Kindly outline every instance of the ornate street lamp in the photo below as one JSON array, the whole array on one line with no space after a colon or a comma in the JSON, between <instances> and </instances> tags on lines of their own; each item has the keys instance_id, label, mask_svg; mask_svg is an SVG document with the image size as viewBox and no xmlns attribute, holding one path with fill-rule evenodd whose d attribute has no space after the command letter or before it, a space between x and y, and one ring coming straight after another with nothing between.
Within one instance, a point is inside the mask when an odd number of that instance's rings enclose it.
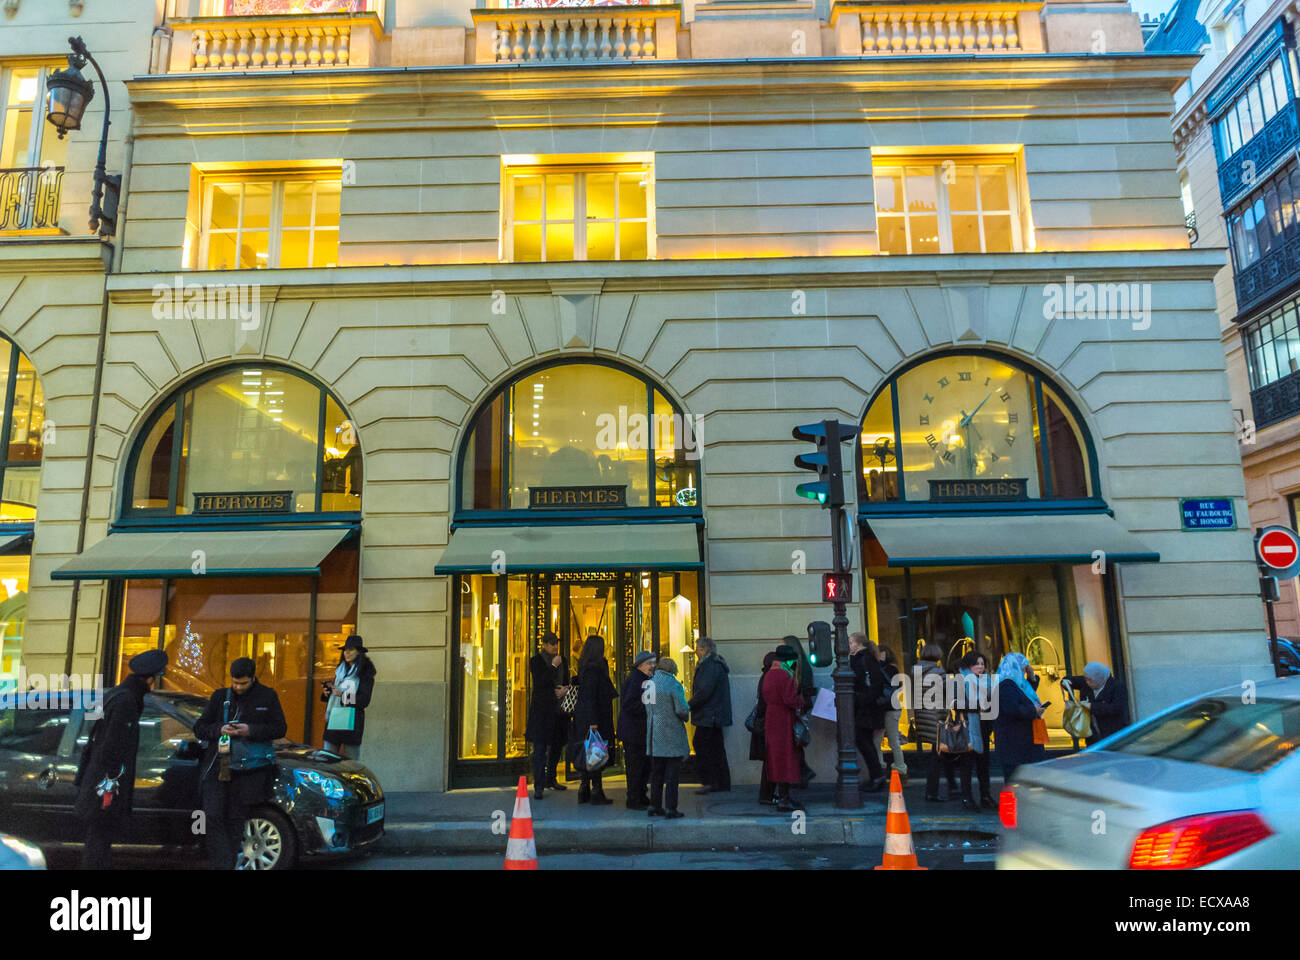
<instances>
[{"instance_id":1,"label":"ornate street lamp","mask_svg":"<svg viewBox=\"0 0 1300 960\"><path fill-rule=\"evenodd\" d=\"M47 79L46 119L58 129L58 138L63 139L69 130L80 130L85 110L94 95L93 84L82 75L81 70L88 62L93 66L104 90L105 108L98 158L94 173L94 188L91 201L89 226L92 231L103 237L114 237L122 176L106 174L106 154L111 111L109 91L104 75L80 37L71 37L68 42L74 52L67 56L69 69L55 72Z\"/></svg>"}]
</instances>

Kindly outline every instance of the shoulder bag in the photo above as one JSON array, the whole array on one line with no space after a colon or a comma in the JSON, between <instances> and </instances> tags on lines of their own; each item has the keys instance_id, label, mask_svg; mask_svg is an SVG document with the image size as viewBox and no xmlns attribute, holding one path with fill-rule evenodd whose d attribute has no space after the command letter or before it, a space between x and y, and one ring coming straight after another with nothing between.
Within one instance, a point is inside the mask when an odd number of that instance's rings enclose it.
<instances>
[{"instance_id":1,"label":"shoulder bag","mask_svg":"<svg viewBox=\"0 0 1300 960\"><path fill-rule=\"evenodd\" d=\"M804 717L796 715L793 724L793 733L796 743L801 746L807 747L811 741L811 732L810 727L807 721Z\"/></svg>"},{"instance_id":2,"label":"shoulder bag","mask_svg":"<svg viewBox=\"0 0 1300 960\"><path fill-rule=\"evenodd\" d=\"M1083 740L1093 735L1093 722L1090 704L1077 697L1068 680L1061 680L1061 686L1065 699L1063 714L1063 726L1067 733L1075 740Z\"/></svg>"},{"instance_id":3,"label":"shoulder bag","mask_svg":"<svg viewBox=\"0 0 1300 960\"><path fill-rule=\"evenodd\" d=\"M958 754L970 751L971 747L968 725L965 717L951 709L939 726L937 736L937 749L939 753Z\"/></svg>"},{"instance_id":4,"label":"shoulder bag","mask_svg":"<svg viewBox=\"0 0 1300 960\"><path fill-rule=\"evenodd\" d=\"M243 772L267 768L274 764L275 753L273 742L254 742L245 737L232 737L230 741L231 746L229 770L236 772ZM229 723L230 696L231 692L227 687L223 713L223 725Z\"/></svg>"},{"instance_id":5,"label":"shoulder bag","mask_svg":"<svg viewBox=\"0 0 1300 960\"><path fill-rule=\"evenodd\" d=\"M569 686L568 690L560 702L560 709L563 714L571 716L575 711L579 693L579 682L575 677L573 681Z\"/></svg>"}]
</instances>

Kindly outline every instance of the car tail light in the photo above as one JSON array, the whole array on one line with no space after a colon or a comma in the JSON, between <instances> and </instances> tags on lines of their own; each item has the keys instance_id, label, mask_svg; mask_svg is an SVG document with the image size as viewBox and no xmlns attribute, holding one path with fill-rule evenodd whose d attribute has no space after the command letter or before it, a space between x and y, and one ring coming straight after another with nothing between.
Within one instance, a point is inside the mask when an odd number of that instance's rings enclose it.
<instances>
[{"instance_id":1,"label":"car tail light","mask_svg":"<svg viewBox=\"0 0 1300 960\"><path fill-rule=\"evenodd\" d=\"M1220 859L1271 836L1273 832L1257 813L1250 811L1230 811L1183 818L1148 828L1137 837L1128 865L1132 869L1193 869Z\"/></svg>"},{"instance_id":2,"label":"car tail light","mask_svg":"<svg viewBox=\"0 0 1300 960\"><path fill-rule=\"evenodd\" d=\"M1015 792L1008 790L1004 790L999 793L998 809L1000 821L1005 828L1012 829L1017 828L1017 804Z\"/></svg>"}]
</instances>

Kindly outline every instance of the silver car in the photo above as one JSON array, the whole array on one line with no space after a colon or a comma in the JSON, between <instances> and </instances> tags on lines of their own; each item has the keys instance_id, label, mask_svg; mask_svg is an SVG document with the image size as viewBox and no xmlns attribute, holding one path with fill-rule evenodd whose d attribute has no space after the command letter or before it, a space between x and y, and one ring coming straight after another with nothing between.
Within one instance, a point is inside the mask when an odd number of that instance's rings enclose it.
<instances>
[{"instance_id":1,"label":"silver car","mask_svg":"<svg viewBox=\"0 0 1300 960\"><path fill-rule=\"evenodd\" d=\"M1286 677L1253 685L1228 687L1183 702L1123 730L1074 756L1020 767L1000 797L999 809L1004 829L998 869L1191 869L1294 868L1300 857L1300 677Z\"/></svg>"},{"instance_id":2,"label":"silver car","mask_svg":"<svg viewBox=\"0 0 1300 960\"><path fill-rule=\"evenodd\" d=\"M0 870L46 870L45 857L39 848L7 833L0 833Z\"/></svg>"}]
</instances>

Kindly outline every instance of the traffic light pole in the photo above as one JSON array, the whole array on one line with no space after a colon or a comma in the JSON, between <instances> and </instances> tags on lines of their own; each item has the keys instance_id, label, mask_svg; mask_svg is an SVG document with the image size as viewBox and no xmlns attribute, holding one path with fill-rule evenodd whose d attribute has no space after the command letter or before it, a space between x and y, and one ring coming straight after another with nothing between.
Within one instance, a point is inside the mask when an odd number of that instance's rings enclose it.
<instances>
[{"instance_id":1,"label":"traffic light pole","mask_svg":"<svg viewBox=\"0 0 1300 960\"><path fill-rule=\"evenodd\" d=\"M853 675L849 662L847 605L838 599L833 605L833 623L835 638L835 664L832 675L836 708L838 745L837 776L834 804L837 809L848 810L861 809L863 804L859 789L859 775L855 731ZM846 574L848 570L845 561L843 535L843 506L831 506L833 567L836 574Z\"/></svg>"}]
</instances>

